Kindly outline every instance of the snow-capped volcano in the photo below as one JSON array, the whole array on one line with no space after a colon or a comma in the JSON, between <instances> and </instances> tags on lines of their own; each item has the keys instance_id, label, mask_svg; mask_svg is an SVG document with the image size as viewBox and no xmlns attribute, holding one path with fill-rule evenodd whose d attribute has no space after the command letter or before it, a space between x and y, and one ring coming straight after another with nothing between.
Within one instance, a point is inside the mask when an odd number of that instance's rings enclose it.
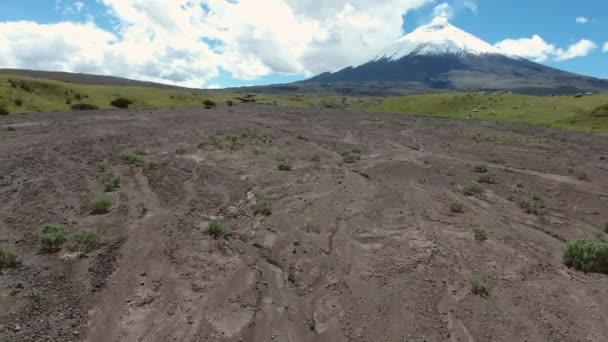
<instances>
[{"instance_id":1,"label":"snow-capped volcano","mask_svg":"<svg viewBox=\"0 0 608 342\"><path fill-rule=\"evenodd\" d=\"M431 23L421 26L411 33L404 36L389 46L374 58L374 60L388 59L389 60L398 60L412 54L421 55L466 54L481 55L486 54L507 55L503 53L497 48L473 35L462 30L450 24L446 17L436 17Z\"/></svg>"},{"instance_id":2,"label":"snow-capped volcano","mask_svg":"<svg viewBox=\"0 0 608 342\"><path fill-rule=\"evenodd\" d=\"M439 17L397 40L364 64L348 67L336 72L327 72L306 80L283 86L276 87L278 91L315 92L325 92L329 91L347 95L359 94L364 95L394 95L456 90L461 91L472 91L485 90L489 91L504 90L527 94L570 94L582 92L608 92L608 81L574 74L529 61L529 60L504 53L494 46L450 24L446 18Z\"/></svg>"}]
</instances>

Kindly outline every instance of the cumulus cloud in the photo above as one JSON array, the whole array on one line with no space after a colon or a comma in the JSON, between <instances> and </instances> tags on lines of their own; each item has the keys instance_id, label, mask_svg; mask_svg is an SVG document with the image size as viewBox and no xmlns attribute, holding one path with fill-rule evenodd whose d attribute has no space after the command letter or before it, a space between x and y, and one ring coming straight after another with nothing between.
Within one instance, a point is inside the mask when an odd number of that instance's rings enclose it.
<instances>
[{"instance_id":1,"label":"cumulus cloud","mask_svg":"<svg viewBox=\"0 0 608 342\"><path fill-rule=\"evenodd\" d=\"M254 79L274 72L310 75L362 62L402 35L402 15L410 10L434 2L434 0L336 0L319 2L315 0L243 0L237 1L211 0L96 0L104 6L115 24L111 31L96 26L94 22L80 23L67 22L52 24L41 24L26 21L0 23L0 67L14 67L109 74L124 77L198 87L218 75L220 67L240 79ZM75 10L82 9L82 1L71 2Z\"/></svg>"},{"instance_id":2,"label":"cumulus cloud","mask_svg":"<svg viewBox=\"0 0 608 342\"><path fill-rule=\"evenodd\" d=\"M604 52L608 53L608 42L605 42L603 48L603 52Z\"/></svg>"},{"instance_id":3,"label":"cumulus cloud","mask_svg":"<svg viewBox=\"0 0 608 342\"><path fill-rule=\"evenodd\" d=\"M475 0L465 0L464 2L464 6L474 13L477 13L477 10L478 8L476 3Z\"/></svg>"},{"instance_id":4,"label":"cumulus cloud","mask_svg":"<svg viewBox=\"0 0 608 342\"><path fill-rule=\"evenodd\" d=\"M576 19L576 23L583 24L585 24L589 22L589 19L585 17L581 16L582 17L577 17Z\"/></svg>"},{"instance_id":5,"label":"cumulus cloud","mask_svg":"<svg viewBox=\"0 0 608 342\"><path fill-rule=\"evenodd\" d=\"M535 34L530 38L508 39L499 42L494 46L507 53L530 59L536 62L543 62L552 59L556 61L562 61L585 56L589 54L599 46L592 41L583 39L565 49L558 48L554 45L547 42L541 37Z\"/></svg>"},{"instance_id":6,"label":"cumulus cloud","mask_svg":"<svg viewBox=\"0 0 608 342\"><path fill-rule=\"evenodd\" d=\"M583 39L578 42L572 45L566 50L554 58L558 61L562 61L571 59L579 57L583 57L588 55L599 46L595 42L585 39Z\"/></svg>"}]
</instances>

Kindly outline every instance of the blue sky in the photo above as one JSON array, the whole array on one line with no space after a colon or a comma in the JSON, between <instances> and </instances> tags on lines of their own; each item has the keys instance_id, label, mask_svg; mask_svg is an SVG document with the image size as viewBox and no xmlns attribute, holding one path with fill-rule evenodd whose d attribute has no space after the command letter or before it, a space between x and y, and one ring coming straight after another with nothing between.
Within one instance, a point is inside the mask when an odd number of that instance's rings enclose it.
<instances>
[{"instance_id":1,"label":"blue sky","mask_svg":"<svg viewBox=\"0 0 608 342\"><path fill-rule=\"evenodd\" d=\"M400 35L430 21L444 1L440 0L331 1L293 0L244 0L221 3L217 0L181 0L182 6L147 0L1 0L0 5L0 43L4 42L5 48L0 47L0 67L25 67L90 72L192 86L219 87L291 82L319 73L364 61ZM608 52L604 52L604 44L608 44L608 0L559 1L551 0L448 0L450 22L492 44L508 40L511 48L530 54L526 57L560 69L596 77L608 78ZM583 40L587 43L583 53L568 54L568 49ZM23 51L28 44L32 46L32 51ZM166 22L180 23L168 28ZM19 25L17 21L27 21L32 23ZM541 49L546 52L541 55L535 54Z\"/></svg>"}]
</instances>

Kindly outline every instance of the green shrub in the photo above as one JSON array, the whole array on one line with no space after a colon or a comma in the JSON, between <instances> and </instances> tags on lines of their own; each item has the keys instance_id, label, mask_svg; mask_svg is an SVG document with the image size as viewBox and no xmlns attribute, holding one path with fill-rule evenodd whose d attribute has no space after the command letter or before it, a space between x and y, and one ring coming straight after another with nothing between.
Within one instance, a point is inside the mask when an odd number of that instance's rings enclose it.
<instances>
[{"instance_id":1,"label":"green shrub","mask_svg":"<svg viewBox=\"0 0 608 342\"><path fill-rule=\"evenodd\" d=\"M233 106L234 104L234 102L230 100L229 100L226 102L227 106Z\"/></svg>"},{"instance_id":2,"label":"green shrub","mask_svg":"<svg viewBox=\"0 0 608 342\"><path fill-rule=\"evenodd\" d=\"M487 240L489 235L487 231L485 229L481 228L475 228L473 229L475 240L480 241L485 241Z\"/></svg>"},{"instance_id":3,"label":"green shrub","mask_svg":"<svg viewBox=\"0 0 608 342\"><path fill-rule=\"evenodd\" d=\"M475 276L475 277L471 278L470 280L471 288L471 292L476 295L483 297L485 297L489 296L490 292L490 288L489 286L483 278Z\"/></svg>"},{"instance_id":4,"label":"green shrub","mask_svg":"<svg viewBox=\"0 0 608 342\"><path fill-rule=\"evenodd\" d=\"M15 99L14 102L15 106L19 106L19 107L23 105L23 101L20 99Z\"/></svg>"},{"instance_id":5,"label":"green shrub","mask_svg":"<svg viewBox=\"0 0 608 342\"><path fill-rule=\"evenodd\" d=\"M113 192L119 189L121 180L120 177L111 174L106 177L106 179L104 183L104 191L107 192Z\"/></svg>"},{"instance_id":6,"label":"green shrub","mask_svg":"<svg viewBox=\"0 0 608 342\"><path fill-rule=\"evenodd\" d=\"M210 222L208 226L207 233L215 239L223 238L226 239L230 238L232 235L232 231L228 228L221 222L216 220Z\"/></svg>"},{"instance_id":7,"label":"green shrub","mask_svg":"<svg viewBox=\"0 0 608 342\"><path fill-rule=\"evenodd\" d=\"M99 108L96 105L84 103L79 103L71 105L71 109L74 110L95 110Z\"/></svg>"},{"instance_id":8,"label":"green shrub","mask_svg":"<svg viewBox=\"0 0 608 342\"><path fill-rule=\"evenodd\" d=\"M535 195L532 199L528 200L523 199L519 201L519 206L528 214L539 215L543 215L545 210L546 206L543 199L539 196Z\"/></svg>"},{"instance_id":9,"label":"green shrub","mask_svg":"<svg viewBox=\"0 0 608 342\"><path fill-rule=\"evenodd\" d=\"M0 271L4 270L5 269L18 268L21 264L20 260L18 259L17 255L10 251L5 250L0 248Z\"/></svg>"},{"instance_id":10,"label":"green shrub","mask_svg":"<svg viewBox=\"0 0 608 342\"><path fill-rule=\"evenodd\" d=\"M110 168L106 163L100 162L102 163L97 164L97 172L102 173L108 172Z\"/></svg>"},{"instance_id":11,"label":"green shrub","mask_svg":"<svg viewBox=\"0 0 608 342\"><path fill-rule=\"evenodd\" d=\"M483 195L485 191L478 182L470 182L463 190L463 194L467 196L472 196L479 197Z\"/></svg>"},{"instance_id":12,"label":"green shrub","mask_svg":"<svg viewBox=\"0 0 608 342\"><path fill-rule=\"evenodd\" d=\"M67 245L67 249L73 252L88 253L101 247L104 243L104 239L102 235L95 231L89 230L84 230L77 233L70 237Z\"/></svg>"},{"instance_id":13,"label":"green shrub","mask_svg":"<svg viewBox=\"0 0 608 342\"><path fill-rule=\"evenodd\" d=\"M216 103L213 101L209 100L205 100L203 103L203 104L206 109L210 109L216 106Z\"/></svg>"},{"instance_id":14,"label":"green shrub","mask_svg":"<svg viewBox=\"0 0 608 342\"><path fill-rule=\"evenodd\" d=\"M121 152L120 158L128 164L130 165L141 166L145 165L146 161L143 155L135 152L130 152L126 151L122 153Z\"/></svg>"},{"instance_id":15,"label":"green shrub","mask_svg":"<svg viewBox=\"0 0 608 342\"><path fill-rule=\"evenodd\" d=\"M456 201L452 201L450 204L450 209L452 213L464 213L464 205L461 203Z\"/></svg>"},{"instance_id":16,"label":"green shrub","mask_svg":"<svg viewBox=\"0 0 608 342\"><path fill-rule=\"evenodd\" d=\"M157 162L151 161L146 164L146 169L151 170L157 169L159 166L159 164Z\"/></svg>"},{"instance_id":17,"label":"green shrub","mask_svg":"<svg viewBox=\"0 0 608 342\"><path fill-rule=\"evenodd\" d=\"M0 107L0 115L8 115L10 114L8 110L5 107L1 106Z\"/></svg>"},{"instance_id":18,"label":"green shrub","mask_svg":"<svg viewBox=\"0 0 608 342\"><path fill-rule=\"evenodd\" d=\"M58 224L48 224L42 227L42 233L40 237L40 241L43 251L51 253L59 250L63 244L67 241L68 237L68 231L66 227L62 225Z\"/></svg>"},{"instance_id":19,"label":"green shrub","mask_svg":"<svg viewBox=\"0 0 608 342\"><path fill-rule=\"evenodd\" d=\"M475 172L480 173L485 173L489 172L488 167L486 165L482 164L475 166Z\"/></svg>"},{"instance_id":20,"label":"green shrub","mask_svg":"<svg viewBox=\"0 0 608 342\"><path fill-rule=\"evenodd\" d=\"M351 164L356 162L360 160L361 156L360 155L362 151L359 149L354 149L354 150L342 152L341 155L343 158L343 162L346 164Z\"/></svg>"},{"instance_id":21,"label":"green shrub","mask_svg":"<svg viewBox=\"0 0 608 342\"><path fill-rule=\"evenodd\" d=\"M255 215L259 215L268 216L272 215L271 202L267 200L260 200L256 205L255 211Z\"/></svg>"},{"instance_id":22,"label":"green shrub","mask_svg":"<svg viewBox=\"0 0 608 342\"><path fill-rule=\"evenodd\" d=\"M486 173L479 176L478 181L479 183L492 184L496 184L497 182L496 176L493 174Z\"/></svg>"},{"instance_id":23,"label":"green shrub","mask_svg":"<svg viewBox=\"0 0 608 342\"><path fill-rule=\"evenodd\" d=\"M128 106L134 103L130 100L123 98L118 98L110 102L110 104L114 107L124 109L130 107Z\"/></svg>"},{"instance_id":24,"label":"green shrub","mask_svg":"<svg viewBox=\"0 0 608 342\"><path fill-rule=\"evenodd\" d=\"M608 243L599 240L591 239L581 239L567 244L564 250L563 259L566 266L585 272L601 273L608 274Z\"/></svg>"},{"instance_id":25,"label":"green shrub","mask_svg":"<svg viewBox=\"0 0 608 342\"><path fill-rule=\"evenodd\" d=\"M311 156L311 161L317 163L321 162L320 161L320 155L316 154L312 157Z\"/></svg>"},{"instance_id":26,"label":"green shrub","mask_svg":"<svg viewBox=\"0 0 608 342\"><path fill-rule=\"evenodd\" d=\"M292 166L286 162L285 161L280 163L279 164L277 167L278 170L283 171L292 171Z\"/></svg>"},{"instance_id":27,"label":"green shrub","mask_svg":"<svg viewBox=\"0 0 608 342\"><path fill-rule=\"evenodd\" d=\"M112 207L112 202L108 197L102 196L92 201L89 206L91 214L96 215L105 214L109 212L111 207Z\"/></svg>"}]
</instances>

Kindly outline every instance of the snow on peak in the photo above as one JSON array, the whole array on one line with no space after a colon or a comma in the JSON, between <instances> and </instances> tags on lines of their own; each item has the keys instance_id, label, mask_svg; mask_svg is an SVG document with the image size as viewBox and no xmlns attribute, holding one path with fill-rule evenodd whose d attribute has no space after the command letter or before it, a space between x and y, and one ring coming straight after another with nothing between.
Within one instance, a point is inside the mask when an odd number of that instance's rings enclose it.
<instances>
[{"instance_id":1,"label":"snow on peak","mask_svg":"<svg viewBox=\"0 0 608 342\"><path fill-rule=\"evenodd\" d=\"M473 54L477 55L486 54L495 54L506 55L502 51L488 43L450 24L447 18L443 17L436 17L428 24L421 26L414 31L402 37L379 54L374 60L388 59L391 60L398 60L411 54L418 55L462 54Z\"/></svg>"}]
</instances>

